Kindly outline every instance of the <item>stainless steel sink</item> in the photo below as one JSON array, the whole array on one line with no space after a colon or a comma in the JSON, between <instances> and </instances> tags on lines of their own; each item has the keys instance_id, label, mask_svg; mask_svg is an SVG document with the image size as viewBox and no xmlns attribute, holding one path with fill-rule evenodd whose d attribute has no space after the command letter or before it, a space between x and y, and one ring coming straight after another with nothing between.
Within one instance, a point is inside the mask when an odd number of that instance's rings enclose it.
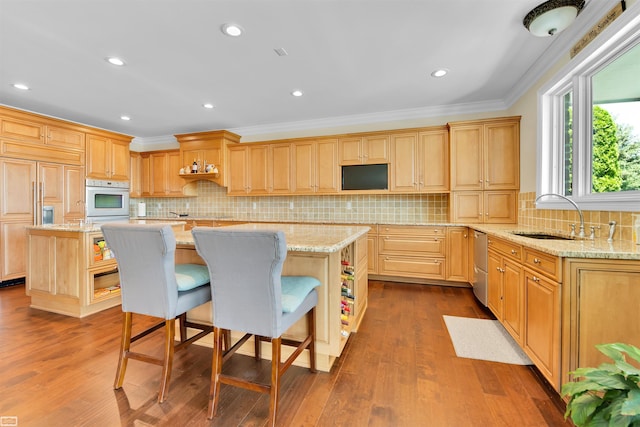
<instances>
[{"instance_id":1,"label":"stainless steel sink","mask_svg":"<svg viewBox=\"0 0 640 427\"><path fill-rule=\"evenodd\" d=\"M553 240L575 240L575 237L550 233L543 232L523 231L515 231L511 233L518 236L520 236L534 239Z\"/></svg>"}]
</instances>

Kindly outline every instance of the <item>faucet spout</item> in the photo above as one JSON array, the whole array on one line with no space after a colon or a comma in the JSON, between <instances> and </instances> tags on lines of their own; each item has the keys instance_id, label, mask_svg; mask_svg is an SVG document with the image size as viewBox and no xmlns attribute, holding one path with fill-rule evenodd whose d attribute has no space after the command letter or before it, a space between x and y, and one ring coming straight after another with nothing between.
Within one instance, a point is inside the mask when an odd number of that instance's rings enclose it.
<instances>
[{"instance_id":1,"label":"faucet spout","mask_svg":"<svg viewBox=\"0 0 640 427\"><path fill-rule=\"evenodd\" d=\"M584 219L583 214L581 210L577 204L571 199L563 195L556 193L545 193L540 195L536 198L534 203L536 203L542 198L548 196L553 196L561 198L569 202L575 208L579 215L580 220L579 237L584 238L585 236L584 223Z\"/></svg>"}]
</instances>

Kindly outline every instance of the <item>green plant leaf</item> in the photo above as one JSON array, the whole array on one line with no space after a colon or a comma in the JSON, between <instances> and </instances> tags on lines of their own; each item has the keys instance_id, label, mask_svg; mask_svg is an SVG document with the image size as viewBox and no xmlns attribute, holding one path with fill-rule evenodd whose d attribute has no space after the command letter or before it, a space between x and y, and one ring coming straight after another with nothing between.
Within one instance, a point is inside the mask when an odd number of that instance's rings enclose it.
<instances>
[{"instance_id":1,"label":"green plant leaf","mask_svg":"<svg viewBox=\"0 0 640 427\"><path fill-rule=\"evenodd\" d=\"M640 416L640 390L631 390L628 394L626 399L623 403L621 409L621 413L628 416Z\"/></svg>"},{"instance_id":2,"label":"green plant leaf","mask_svg":"<svg viewBox=\"0 0 640 427\"><path fill-rule=\"evenodd\" d=\"M579 426L585 425L591 418L596 410L603 401L600 397L587 393L575 397L568 402L565 416L570 415L573 422Z\"/></svg>"},{"instance_id":3,"label":"green plant leaf","mask_svg":"<svg viewBox=\"0 0 640 427\"><path fill-rule=\"evenodd\" d=\"M611 359L617 361L624 360L625 357L620 347L621 343L613 343L609 344L599 344L595 346L599 351Z\"/></svg>"},{"instance_id":4,"label":"green plant leaf","mask_svg":"<svg viewBox=\"0 0 640 427\"><path fill-rule=\"evenodd\" d=\"M630 389L630 384L623 375L619 374L612 374L609 372L601 370L597 370L590 373L585 376L586 379L591 380L603 387L609 389L627 390ZM599 388L600 391L603 388Z\"/></svg>"},{"instance_id":5,"label":"green plant leaf","mask_svg":"<svg viewBox=\"0 0 640 427\"><path fill-rule=\"evenodd\" d=\"M600 351L606 354L600 347L602 347L606 349L610 349L615 350L619 352L624 352L628 354L632 358L638 362L640 362L640 349L632 345L621 343L612 343L610 344L601 344L596 346Z\"/></svg>"}]
</instances>

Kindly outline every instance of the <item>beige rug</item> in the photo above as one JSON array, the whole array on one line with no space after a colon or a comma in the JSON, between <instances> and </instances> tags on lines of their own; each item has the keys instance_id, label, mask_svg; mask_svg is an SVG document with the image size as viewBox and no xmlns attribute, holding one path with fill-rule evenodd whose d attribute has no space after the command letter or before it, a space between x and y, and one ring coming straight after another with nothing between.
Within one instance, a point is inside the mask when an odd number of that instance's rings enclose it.
<instances>
[{"instance_id":1,"label":"beige rug","mask_svg":"<svg viewBox=\"0 0 640 427\"><path fill-rule=\"evenodd\" d=\"M523 365L531 365L531 361L500 323L496 320L478 319L443 315L443 317L456 353L458 357L484 360L505 363Z\"/></svg>"}]
</instances>

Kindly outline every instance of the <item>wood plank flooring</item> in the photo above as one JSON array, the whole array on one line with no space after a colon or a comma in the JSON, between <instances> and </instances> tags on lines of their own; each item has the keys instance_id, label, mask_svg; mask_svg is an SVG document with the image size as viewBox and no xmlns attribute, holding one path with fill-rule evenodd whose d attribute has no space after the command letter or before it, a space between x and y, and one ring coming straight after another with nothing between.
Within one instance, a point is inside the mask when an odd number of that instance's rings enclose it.
<instances>
[{"instance_id":1,"label":"wood plank flooring","mask_svg":"<svg viewBox=\"0 0 640 427\"><path fill-rule=\"evenodd\" d=\"M533 368L456 357L441 315L491 318L477 303L470 289L370 281L369 308L358 333L351 336L343 354L330 373L311 374L306 368L291 367L283 379L278 425L286 426L566 426L560 401L538 378ZM209 387L211 348L194 345L176 354L167 402L159 405L156 400L160 367L130 361L122 390L113 390L121 323L121 312L119 306L80 320L29 308L29 298L25 296L24 286L0 288L0 416L16 416L19 426L260 426L267 421L268 396L223 385L218 417L211 421L206 420L207 396ZM225 370L244 371L245 375L265 380L269 377L268 363L237 355L225 366ZM161 335L148 337L141 345L148 349L161 348ZM151 323L152 319L144 318L136 325L140 328Z\"/></svg>"}]
</instances>

